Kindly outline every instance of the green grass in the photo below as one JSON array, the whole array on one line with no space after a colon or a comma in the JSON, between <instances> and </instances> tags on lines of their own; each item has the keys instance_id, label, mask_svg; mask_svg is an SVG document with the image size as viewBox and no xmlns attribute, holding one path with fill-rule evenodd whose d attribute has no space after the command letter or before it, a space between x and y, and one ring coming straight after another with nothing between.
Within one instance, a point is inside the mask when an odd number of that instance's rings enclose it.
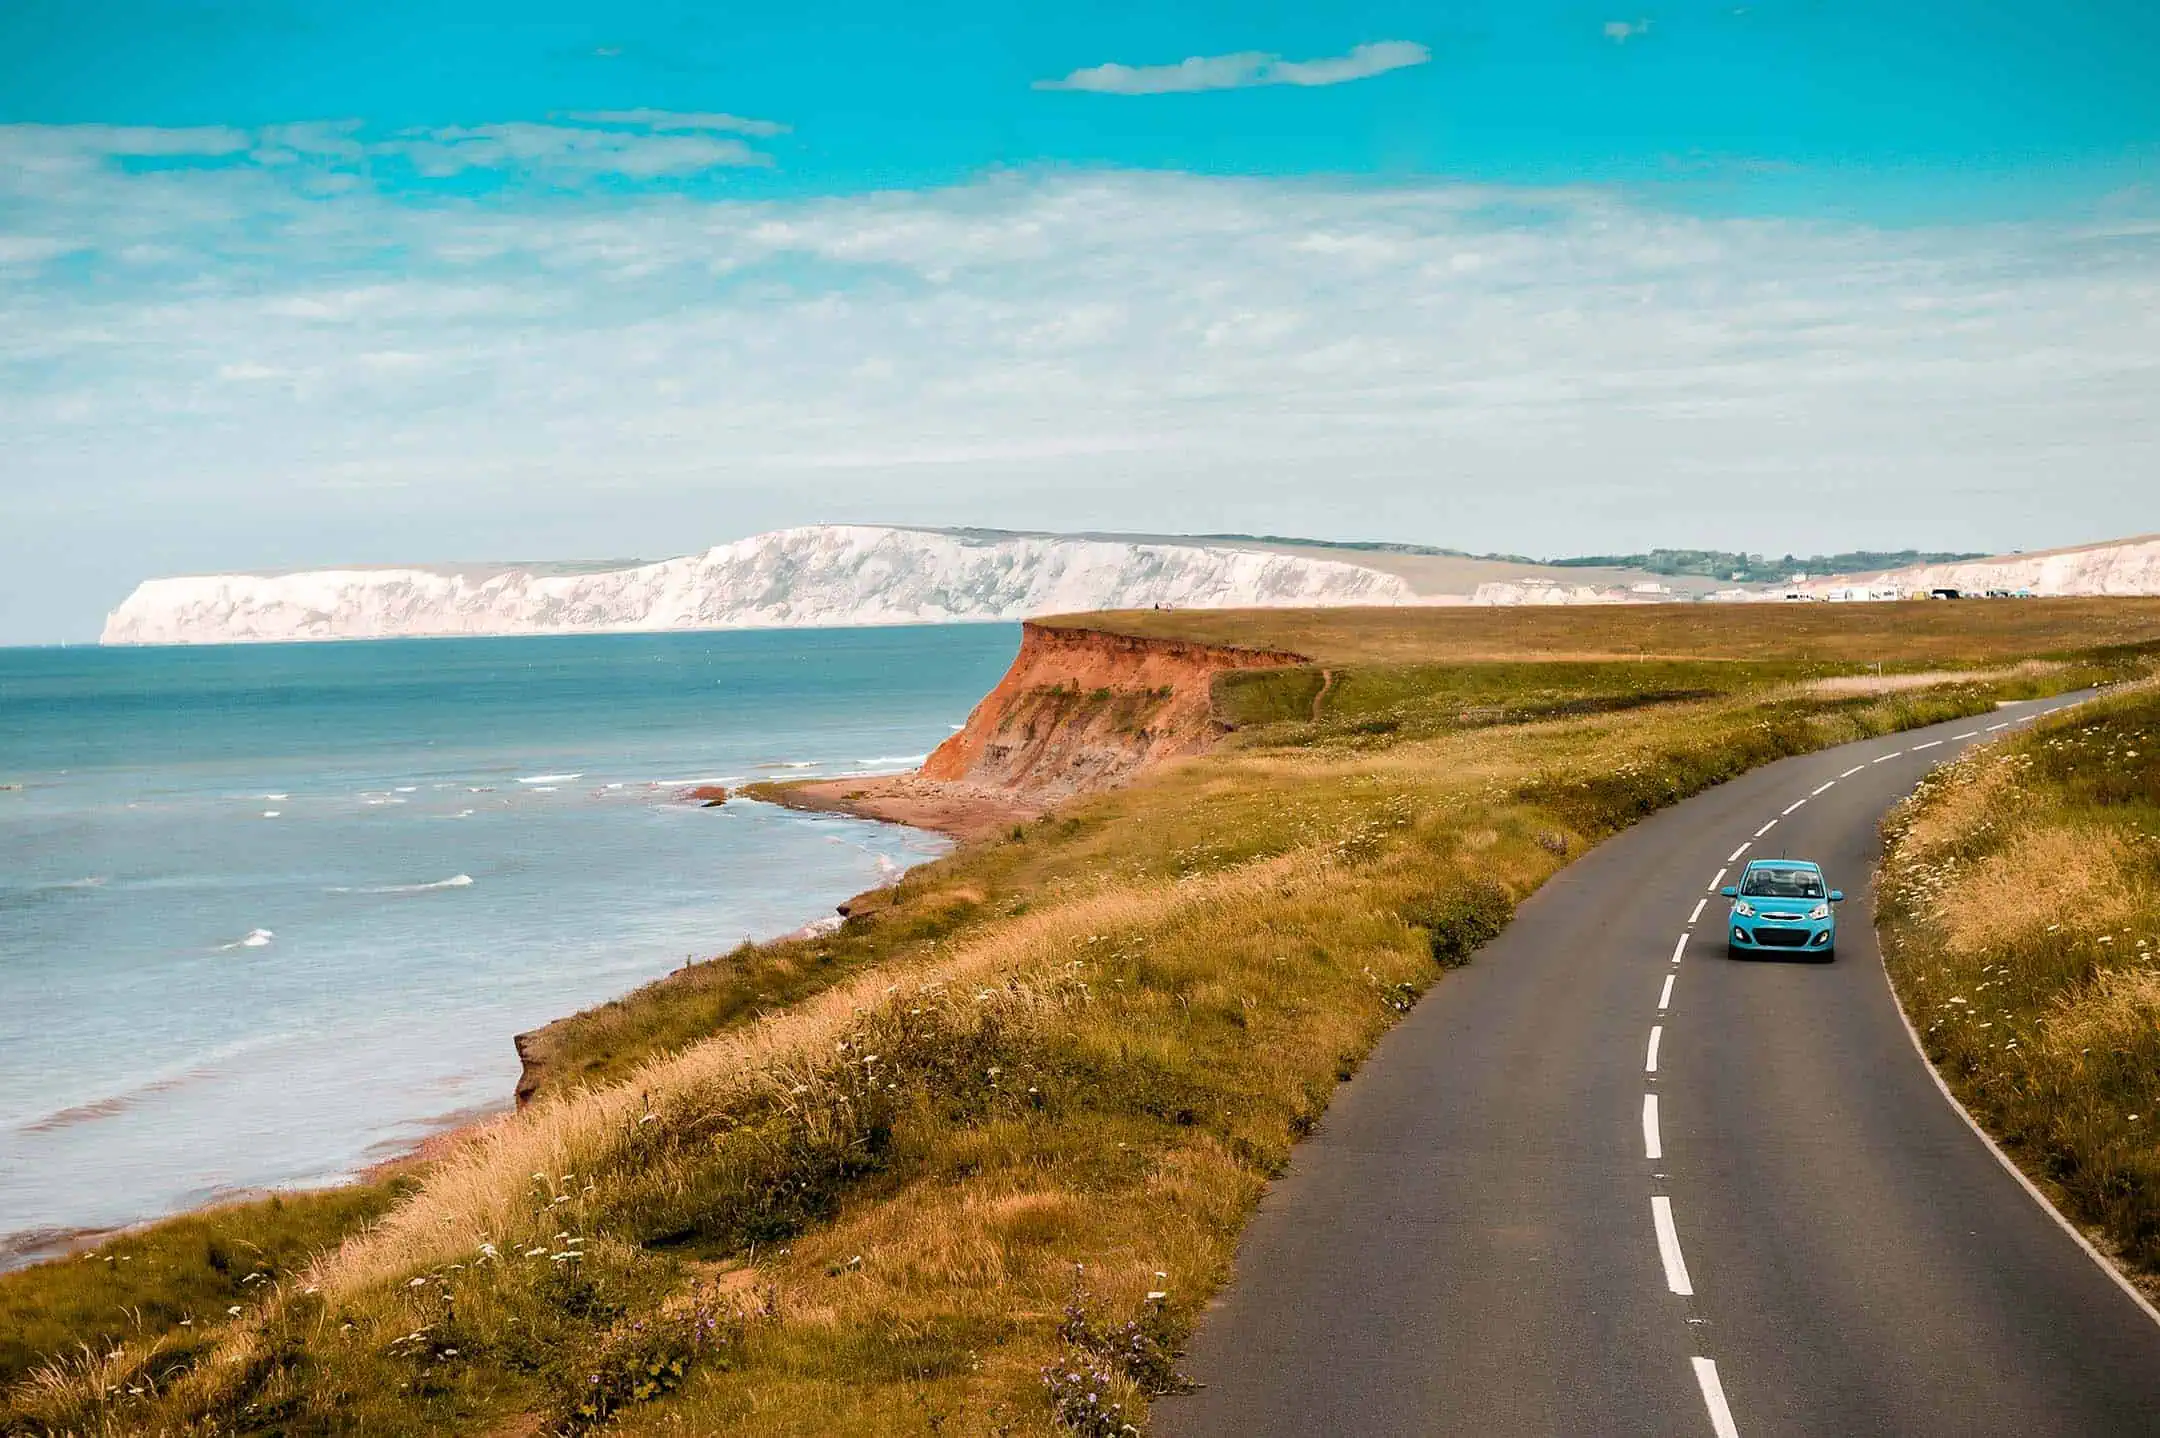
<instances>
[{"instance_id":1,"label":"green grass","mask_svg":"<svg viewBox=\"0 0 2160 1438\"><path fill-rule=\"evenodd\" d=\"M2075 710L1986 748L1931 778L1888 822L1880 921L1893 977L1928 1051L1965 1104L2050 1195L2151 1291L2160 1293L2160 691L2147 684Z\"/></svg>"},{"instance_id":2,"label":"green grass","mask_svg":"<svg viewBox=\"0 0 2160 1438\"><path fill-rule=\"evenodd\" d=\"M251 1303L258 1285L295 1275L316 1253L332 1247L360 1225L382 1216L411 1185L410 1180L355 1184L331 1190L279 1196L208 1209L115 1237L81 1252L0 1278L0 1388L20 1382L42 1361L86 1346L101 1353L121 1340L171 1334L164 1368L184 1367L206 1348L232 1306Z\"/></svg>"},{"instance_id":3,"label":"green grass","mask_svg":"<svg viewBox=\"0 0 2160 1438\"><path fill-rule=\"evenodd\" d=\"M1798 687L1806 660L1343 667L1323 703L1240 729L1233 745L923 867L832 936L739 948L555 1028L540 1102L420 1175L417 1191L323 1265L253 1284L206 1353L148 1322L111 1357L12 1396L0 1432L230 1434L613 1431L781 1434L1049 1431L1058 1409L1041 1371L1081 1372L1139 1422L1169 1354L1226 1274L1237 1235L1262 1187L1387 1027L1570 856L1649 811L1777 756L1990 708L1998 699L2150 662L2121 652L1979 682L1842 698ZM0 1280L36 1308L53 1266Z\"/></svg>"}]
</instances>

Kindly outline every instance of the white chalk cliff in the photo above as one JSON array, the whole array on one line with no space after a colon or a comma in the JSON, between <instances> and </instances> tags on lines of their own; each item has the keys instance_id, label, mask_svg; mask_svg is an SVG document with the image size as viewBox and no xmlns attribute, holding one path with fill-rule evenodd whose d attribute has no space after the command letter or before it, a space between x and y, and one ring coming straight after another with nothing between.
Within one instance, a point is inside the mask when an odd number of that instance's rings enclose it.
<instances>
[{"instance_id":1,"label":"white chalk cliff","mask_svg":"<svg viewBox=\"0 0 2160 1438\"><path fill-rule=\"evenodd\" d=\"M1030 536L989 536L868 526L812 526L756 536L690 556L622 569L569 573L514 568L467 572L422 568L360 568L268 575L234 574L147 580L109 615L101 639L106 644L160 644L859 625L1009 620L1050 613L1163 605L1185 608L1411 604L1424 602L1402 578L1350 563L1232 546Z\"/></svg>"},{"instance_id":2,"label":"white chalk cliff","mask_svg":"<svg viewBox=\"0 0 2160 1438\"><path fill-rule=\"evenodd\" d=\"M1981 593L1990 590L2027 591L2042 597L2160 595L2160 534L2117 541L2024 554L1916 566L1859 576L1833 576L1795 586L1801 592L1819 595L1861 579L1919 594L1941 587Z\"/></svg>"}]
</instances>

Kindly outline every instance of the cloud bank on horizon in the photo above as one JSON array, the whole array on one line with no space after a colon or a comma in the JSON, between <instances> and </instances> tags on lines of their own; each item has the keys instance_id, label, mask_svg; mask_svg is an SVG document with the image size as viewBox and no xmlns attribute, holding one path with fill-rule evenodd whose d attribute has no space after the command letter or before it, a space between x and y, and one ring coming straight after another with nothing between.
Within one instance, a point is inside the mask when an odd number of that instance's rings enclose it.
<instances>
[{"instance_id":1,"label":"cloud bank on horizon","mask_svg":"<svg viewBox=\"0 0 2160 1438\"><path fill-rule=\"evenodd\" d=\"M1898 177L1920 147L1985 142L1993 110L1960 115L1957 135L1895 134L1876 190L1857 160L1820 180L1826 131L1709 155L1684 143L1705 122L1677 77L1715 88L1747 33L1681 17L1583 18L1472 41L1418 32L1378 9L1357 30L1259 35L1217 17L1145 34L1069 33L976 53L909 52L906 26L788 71L792 49L739 57L732 36L621 34L603 22L491 80L485 55L423 94L329 85L313 119L269 77L253 95L205 62L173 71L209 89L165 117L114 99L87 117L57 61L48 96L1 60L0 327L0 643L94 634L101 613L145 575L239 568L676 553L785 524L848 519L1033 528L1297 532L1551 553L1696 543L1764 549L2037 546L2159 528L2160 200L2113 164L2123 128L2160 131L2155 102L2078 72L2082 92L2106 99L2041 180L2010 176L1985 204L1958 199L1972 156L1934 160L1929 183ZM1716 97L1719 122L1739 130L1798 112L1764 79ZM1630 125L1644 169L1602 172L1593 153ZM566 53L607 83L549 79ZM1472 145L1456 137L1495 115L1519 117ZM2094 167L2084 191L2053 191L2076 162ZM1092 99L1204 93L1190 104ZM1403 161L1443 139L1459 156Z\"/></svg>"}]
</instances>

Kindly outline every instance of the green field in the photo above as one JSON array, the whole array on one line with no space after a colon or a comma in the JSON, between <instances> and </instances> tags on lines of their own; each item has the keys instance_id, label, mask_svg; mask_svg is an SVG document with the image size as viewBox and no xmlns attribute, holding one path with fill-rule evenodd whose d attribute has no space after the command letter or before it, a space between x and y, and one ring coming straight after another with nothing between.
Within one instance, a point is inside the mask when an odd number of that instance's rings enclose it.
<instances>
[{"instance_id":1,"label":"green field","mask_svg":"<svg viewBox=\"0 0 2160 1438\"><path fill-rule=\"evenodd\" d=\"M126 1239L163 1256L117 1289L100 1252L0 1278L0 1309L35 1337L8 1360L20 1378L32 1352L57 1360L11 1391L0 1431L209 1434L688 1432L791 1434L1114 1431L1174 1381L1174 1349L1226 1272L1244 1217L1340 1083L1418 995L1505 923L1515 904L1585 846L1658 808L1769 759L2102 680L2142 677L2160 661L2160 603L1118 615L1085 623L1296 651L1315 664L1221 681L1216 708L1238 726L1223 748L924 865L834 936L738 948L564 1025L538 1102L414 1177L394 1206L363 1192L343 1216L311 1199L227 1214L216 1236L169 1224ZM278 1256L231 1301L206 1273L250 1242ZM1964 676L1902 688L1826 692L1820 681L1875 672ZM342 1246L309 1267L291 1255L342 1232Z\"/></svg>"}]
</instances>

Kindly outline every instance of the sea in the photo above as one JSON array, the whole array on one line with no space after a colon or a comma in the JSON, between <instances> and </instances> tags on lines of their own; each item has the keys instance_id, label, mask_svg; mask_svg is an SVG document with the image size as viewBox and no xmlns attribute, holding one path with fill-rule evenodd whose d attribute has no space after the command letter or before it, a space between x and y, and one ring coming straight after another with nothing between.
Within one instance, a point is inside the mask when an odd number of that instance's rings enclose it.
<instances>
[{"instance_id":1,"label":"sea","mask_svg":"<svg viewBox=\"0 0 2160 1438\"><path fill-rule=\"evenodd\" d=\"M150 648L0 649L0 1268L41 1256L69 1237L264 1189L331 1183L402 1152L434 1131L507 1106L519 1071L511 1037L700 959L831 916L835 904L945 850L928 832L735 800L713 809L682 799L696 785L906 770L958 726L1017 651L1017 625L950 626Z\"/></svg>"}]
</instances>

